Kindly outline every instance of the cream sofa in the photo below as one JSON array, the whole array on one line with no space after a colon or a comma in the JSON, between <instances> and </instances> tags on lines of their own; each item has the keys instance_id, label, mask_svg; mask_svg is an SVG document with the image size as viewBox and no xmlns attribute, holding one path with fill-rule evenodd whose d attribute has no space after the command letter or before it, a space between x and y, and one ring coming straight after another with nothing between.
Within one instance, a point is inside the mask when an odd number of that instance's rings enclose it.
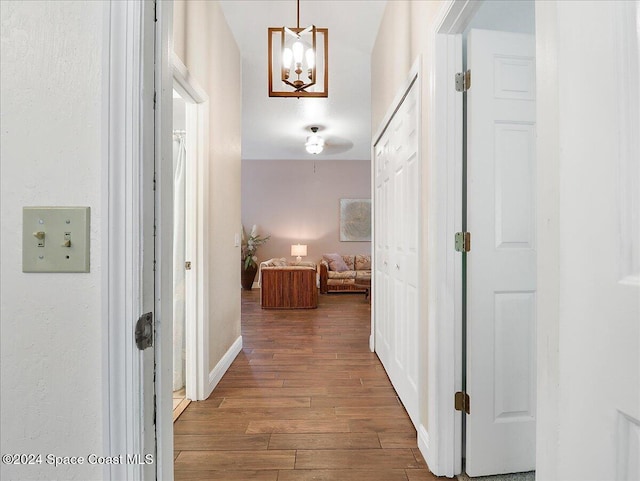
<instances>
[{"instance_id":1,"label":"cream sofa","mask_svg":"<svg viewBox=\"0 0 640 481\"><path fill-rule=\"evenodd\" d=\"M325 294L329 292L349 291L366 292L367 289L362 284L358 285L358 281L370 282L371 276L371 255L340 255L346 265L347 270L342 271L332 270L330 261L325 254L319 264L320 270L320 293Z\"/></svg>"}]
</instances>

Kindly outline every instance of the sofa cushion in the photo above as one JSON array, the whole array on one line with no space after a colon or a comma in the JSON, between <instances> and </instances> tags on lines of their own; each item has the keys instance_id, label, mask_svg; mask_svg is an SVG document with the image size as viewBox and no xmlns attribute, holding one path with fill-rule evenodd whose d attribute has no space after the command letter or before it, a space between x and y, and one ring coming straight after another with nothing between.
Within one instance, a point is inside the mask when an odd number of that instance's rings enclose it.
<instances>
[{"instance_id":1,"label":"sofa cushion","mask_svg":"<svg viewBox=\"0 0 640 481\"><path fill-rule=\"evenodd\" d=\"M336 253L331 254L323 254L323 259L327 261L330 271L341 272L350 270L346 263L344 261L343 257Z\"/></svg>"},{"instance_id":2,"label":"sofa cushion","mask_svg":"<svg viewBox=\"0 0 640 481\"><path fill-rule=\"evenodd\" d=\"M356 255L355 258L355 270L359 271L362 270L371 270L371 256L369 255Z\"/></svg>"},{"instance_id":3,"label":"sofa cushion","mask_svg":"<svg viewBox=\"0 0 640 481\"><path fill-rule=\"evenodd\" d=\"M287 264L287 260L284 258L274 258L270 260L270 265L275 267L286 266Z\"/></svg>"},{"instance_id":4,"label":"sofa cushion","mask_svg":"<svg viewBox=\"0 0 640 481\"><path fill-rule=\"evenodd\" d=\"M329 278L326 283L330 286L353 286L355 282L355 279L333 279Z\"/></svg>"},{"instance_id":5,"label":"sofa cushion","mask_svg":"<svg viewBox=\"0 0 640 481\"><path fill-rule=\"evenodd\" d=\"M355 271L356 276L355 276L357 280L371 280L371 271L369 270L358 270L360 271Z\"/></svg>"},{"instance_id":6,"label":"sofa cushion","mask_svg":"<svg viewBox=\"0 0 640 481\"><path fill-rule=\"evenodd\" d=\"M328 274L328 279L355 279L356 277L356 271L350 270L346 270L348 271L337 272L333 271L329 271Z\"/></svg>"},{"instance_id":7,"label":"sofa cushion","mask_svg":"<svg viewBox=\"0 0 640 481\"><path fill-rule=\"evenodd\" d=\"M342 255L342 259L343 259L348 268L348 270L355 270L354 257L353 255Z\"/></svg>"}]
</instances>

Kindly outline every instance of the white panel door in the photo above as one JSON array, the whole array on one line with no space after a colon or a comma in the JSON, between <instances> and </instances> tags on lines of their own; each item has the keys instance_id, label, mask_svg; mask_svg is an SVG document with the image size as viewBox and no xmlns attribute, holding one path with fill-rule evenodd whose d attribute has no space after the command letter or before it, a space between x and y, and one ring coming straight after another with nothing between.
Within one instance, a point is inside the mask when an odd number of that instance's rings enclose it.
<instances>
[{"instance_id":1,"label":"white panel door","mask_svg":"<svg viewBox=\"0 0 640 481\"><path fill-rule=\"evenodd\" d=\"M472 29L468 37L468 66L471 71L471 87L467 94L467 229L471 234L471 251L467 256L467 392L470 397L470 413L466 417L466 472L471 476L527 471L535 469L535 413L536 387L535 332L536 310L535 178L535 41L530 35Z\"/></svg>"},{"instance_id":2,"label":"white panel door","mask_svg":"<svg viewBox=\"0 0 640 481\"><path fill-rule=\"evenodd\" d=\"M376 351L389 377L414 424L418 424L418 345L417 341L419 308L418 276L419 272L418 237L419 207L418 106L417 85L413 83L375 147L375 207L376 211L375 234L375 291L373 297L376 315Z\"/></svg>"},{"instance_id":3,"label":"white panel door","mask_svg":"<svg viewBox=\"0 0 640 481\"><path fill-rule=\"evenodd\" d=\"M375 312L375 349L381 361L385 364L390 363L391 341L389 330L389 320L393 317L391 312L393 308L391 292L391 282L388 269L390 254L390 240L391 234L390 229L385 229L381 227L391 225L392 220L389 202L391 193L390 158L390 140L387 135L375 146L375 220L374 225L376 229L374 252L374 275L375 279L373 299L376 307Z\"/></svg>"}]
</instances>

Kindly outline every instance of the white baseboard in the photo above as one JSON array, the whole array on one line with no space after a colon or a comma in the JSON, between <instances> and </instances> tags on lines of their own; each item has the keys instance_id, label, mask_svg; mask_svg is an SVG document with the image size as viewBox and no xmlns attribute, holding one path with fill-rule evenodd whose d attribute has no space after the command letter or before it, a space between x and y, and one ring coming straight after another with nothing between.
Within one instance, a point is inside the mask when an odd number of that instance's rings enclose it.
<instances>
[{"instance_id":1,"label":"white baseboard","mask_svg":"<svg viewBox=\"0 0 640 481\"><path fill-rule=\"evenodd\" d=\"M435 454L430 446L430 442L429 435L424 425L420 424L418 431L418 448L425 460L428 466L430 471L434 473L438 472L437 460Z\"/></svg>"},{"instance_id":2,"label":"white baseboard","mask_svg":"<svg viewBox=\"0 0 640 481\"><path fill-rule=\"evenodd\" d=\"M208 398L214 389L242 349L242 336L239 336L209 374L209 379L208 392L204 399Z\"/></svg>"}]
</instances>

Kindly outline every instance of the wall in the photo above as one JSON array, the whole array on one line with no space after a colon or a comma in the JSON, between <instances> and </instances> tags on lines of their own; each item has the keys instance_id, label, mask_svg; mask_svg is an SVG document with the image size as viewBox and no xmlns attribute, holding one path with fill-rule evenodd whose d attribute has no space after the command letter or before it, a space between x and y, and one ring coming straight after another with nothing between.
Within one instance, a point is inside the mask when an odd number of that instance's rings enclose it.
<instances>
[{"instance_id":1,"label":"wall","mask_svg":"<svg viewBox=\"0 0 640 481\"><path fill-rule=\"evenodd\" d=\"M322 159L318 161L304 160L295 161L287 160L274 161L256 160L244 160L242 170L242 222L248 232L255 223L261 235L271 234L271 239L257 250L260 261L276 257L285 257L289 260L294 260L290 255L290 245L298 243L307 244L308 248L306 260L315 262L320 260L323 253L336 252L346 254L371 253L371 242L341 242L339 238L339 202L341 198L371 198L371 165L369 160L357 161L346 161Z\"/></svg>"},{"instance_id":2,"label":"wall","mask_svg":"<svg viewBox=\"0 0 640 481\"><path fill-rule=\"evenodd\" d=\"M427 140L430 127L432 103L429 93L432 89L431 80L431 65L433 60L431 34L443 4L441 1L391 1L387 4L372 54L372 132L378 132L382 122L399 90L407 79L410 70L415 61L419 60L421 68L421 81L420 86L422 94L421 115L422 122L419 146L421 153L422 212L424 221L420 227L421 243L421 291L426 294L421 296L421 319L419 327L420 356L419 377L421 381L420 389L420 423L424 429L428 431L429 423L427 411L427 385L428 381L427 360L429 355L427 331L428 293L427 261L428 253L427 245L429 216L434 215L427 203L429 193L426 188L429 178L428 165L430 160Z\"/></svg>"},{"instance_id":3,"label":"wall","mask_svg":"<svg viewBox=\"0 0 640 481\"><path fill-rule=\"evenodd\" d=\"M486 29L511 32L535 34L535 9L533 0L519 0L515 2L510 0L486 0L480 7L464 32L465 37L470 29Z\"/></svg>"},{"instance_id":4,"label":"wall","mask_svg":"<svg viewBox=\"0 0 640 481\"><path fill-rule=\"evenodd\" d=\"M209 119L209 149L208 177L205 182L209 201L206 222L208 229L204 239L204 250L207 257L209 300L205 318L209 323L209 369L212 370L240 335L240 249L234 245L235 235L240 233L241 151L241 85L229 79L239 79L241 72L240 54L232 34L217 1L179 1L174 4L174 51L209 97L210 114Z\"/></svg>"},{"instance_id":5,"label":"wall","mask_svg":"<svg viewBox=\"0 0 640 481\"><path fill-rule=\"evenodd\" d=\"M1 355L0 398L2 431L1 452L67 456L86 456L91 453L102 454L103 434L101 283L101 192L103 188L101 135L102 123L102 62L105 38L103 34L105 9L103 2L1 1L0 8L2 30L1 81L1 249ZM91 210L91 245L90 274L24 274L21 266L22 206L89 206ZM102 468L96 465L54 466L43 464L27 466L0 465L1 479L102 479Z\"/></svg>"}]
</instances>

